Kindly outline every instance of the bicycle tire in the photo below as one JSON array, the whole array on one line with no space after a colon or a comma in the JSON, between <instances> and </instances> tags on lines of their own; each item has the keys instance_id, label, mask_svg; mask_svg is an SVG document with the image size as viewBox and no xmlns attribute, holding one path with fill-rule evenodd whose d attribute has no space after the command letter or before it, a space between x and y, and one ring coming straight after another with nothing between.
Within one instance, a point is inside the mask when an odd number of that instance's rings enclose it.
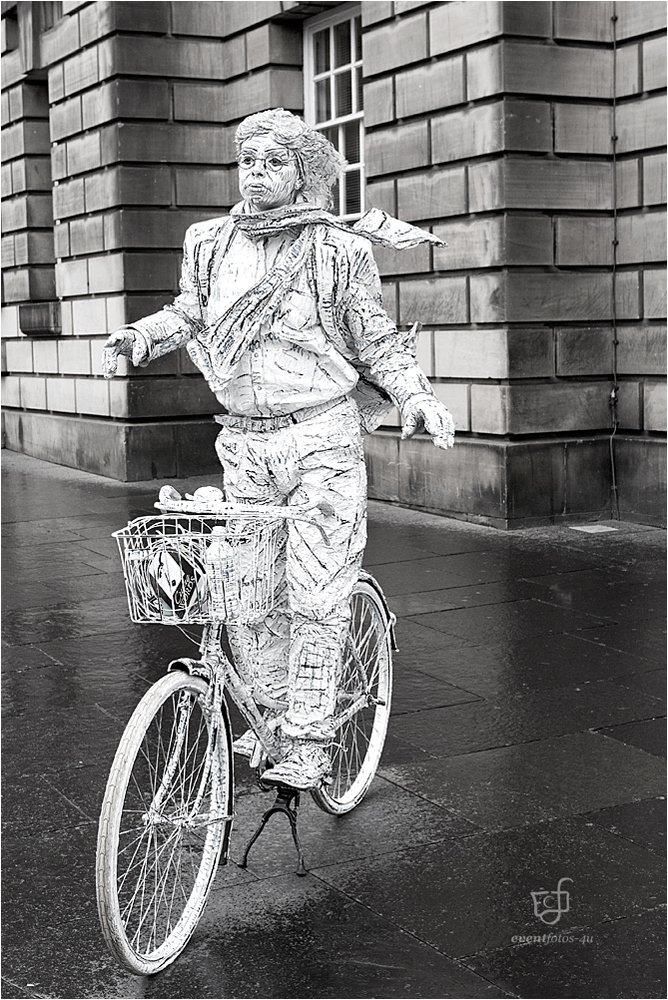
<instances>
[{"instance_id":1,"label":"bicycle tire","mask_svg":"<svg viewBox=\"0 0 668 1000\"><path fill-rule=\"evenodd\" d=\"M391 708L392 682L392 651L389 618L384 604L373 585L365 580L357 580L351 599L351 621L344 653L337 699L337 712L345 710L345 706L359 700L363 693L363 685L354 650L367 675L369 699L366 704L341 726L330 747L333 777L332 783L311 790L311 794L318 806L327 813L339 815L349 812L363 800L374 777L382 754Z\"/></svg>"},{"instance_id":2,"label":"bicycle tire","mask_svg":"<svg viewBox=\"0 0 668 1000\"><path fill-rule=\"evenodd\" d=\"M104 936L113 955L127 970L141 975L158 973L176 959L187 944L204 910L223 848L227 848L231 827L233 784L231 734L226 708L215 718L206 700L210 687L204 679L173 670L153 685L141 700L126 727L111 768L100 815L96 863L98 912Z\"/></svg>"}]
</instances>

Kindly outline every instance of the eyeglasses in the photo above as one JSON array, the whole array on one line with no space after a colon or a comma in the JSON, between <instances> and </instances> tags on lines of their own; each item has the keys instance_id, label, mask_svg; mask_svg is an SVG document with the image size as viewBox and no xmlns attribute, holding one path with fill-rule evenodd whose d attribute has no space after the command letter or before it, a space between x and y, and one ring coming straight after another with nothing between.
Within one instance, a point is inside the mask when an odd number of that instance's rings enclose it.
<instances>
[{"instance_id":1,"label":"eyeglasses","mask_svg":"<svg viewBox=\"0 0 668 1000\"><path fill-rule=\"evenodd\" d=\"M263 157L257 156L251 153L244 153L239 156L237 161L238 165L241 169L248 170L253 169L258 162L262 162L267 170L276 173L294 161L294 158L288 154L284 155L277 153L270 153Z\"/></svg>"}]
</instances>

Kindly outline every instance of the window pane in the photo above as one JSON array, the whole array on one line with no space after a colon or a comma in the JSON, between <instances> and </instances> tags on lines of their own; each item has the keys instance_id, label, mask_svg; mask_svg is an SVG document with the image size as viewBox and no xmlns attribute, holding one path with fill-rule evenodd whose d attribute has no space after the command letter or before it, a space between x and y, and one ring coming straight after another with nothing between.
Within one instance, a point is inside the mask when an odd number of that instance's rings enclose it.
<instances>
[{"instance_id":1,"label":"window pane","mask_svg":"<svg viewBox=\"0 0 668 1000\"><path fill-rule=\"evenodd\" d=\"M329 71L330 67L330 52L329 29L325 29L314 34L315 68L315 73L318 74Z\"/></svg>"},{"instance_id":2,"label":"window pane","mask_svg":"<svg viewBox=\"0 0 668 1000\"><path fill-rule=\"evenodd\" d=\"M355 121L344 126L344 140L345 144L344 155L350 164L360 163L359 123Z\"/></svg>"},{"instance_id":3,"label":"window pane","mask_svg":"<svg viewBox=\"0 0 668 1000\"><path fill-rule=\"evenodd\" d=\"M344 116L352 113L352 89L351 72L347 71L335 76L336 97L336 116Z\"/></svg>"},{"instance_id":4,"label":"window pane","mask_svg":"<svg viewBox=\"0 0 668 1000\"><path fill-rule=\"evenodd\" d=\"M346 21L334 26L334 42L335 66L338 67L351 63L351 49L350 44L351 40L350 33L350 21Z\"/></svg>"},{"instance_id":5,"label":"window pane","mask_svg":"<svg viewBox=\"0 0 668 1000\"><path fill-rule=\"evenodd\" d=\"M345 214L352 214L359 213L361 209L360 192L360 175L359 171L353 171L346 174L346 203Z\"/></svg>"},{"instance_id":6,"label":"window pane","mask_svg":"<svg viewBox=\"0 0 668 1000\"><path fill-rule=\"evenodd\" d=\"M362 16L353 16L352 10L339 16L333 16L313 31L306 29L304 39L311 48L309 63L312 67L312 77L307 83L309 91L307 104L313 123L346 159L348 168L332 191L332 212L348 218L360 217L364 202L364 177L363 172L364 150L363 113Z\"/></svg>"},{"instance_id":7,"label":"window pane","mask_svg":"<svg viewBox=\"0 0 668 1000\"><path fill-rule=\"evenodd\" d=\"M316 122L325 121L331 119L330 77L316 83Z\"/></svg>"},{"instance_id":8,"label":"window pane","mask_svg":"<svg viewBox=\"0 0 668 1000\"><path fill-rule=\"evenodd\" d=\"M341 214L340 203L340 183L338 179L332 190L332 208L333 212L337 214Z\"/></svg>"},{"instance_id":9,"label":"window pane","mask_svg":"<svg viewBox=\"0 0 668 1000\"><path fill-rule=\"evenodd\" d=\"M357 61L362 59L362 45L361 22L361 17L359 16L354 19L354 57Z\"/></svg>"}]
</instances>

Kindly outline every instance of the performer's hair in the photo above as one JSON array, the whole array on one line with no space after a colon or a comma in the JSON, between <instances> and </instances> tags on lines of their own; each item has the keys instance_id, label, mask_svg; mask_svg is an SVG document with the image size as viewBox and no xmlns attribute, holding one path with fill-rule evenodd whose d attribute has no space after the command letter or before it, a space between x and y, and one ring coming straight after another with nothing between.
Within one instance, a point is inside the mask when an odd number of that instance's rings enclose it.
<instances>
[{"instance_id":1,"label":"performer's hair","mask_svg":"<svg viewBox=\"0 0 668 1000\"><path fill-rule=\"evenodd\" d=\"M238 153L242 144L253 135L273 132L281 144L294 152L302 182L302 193L306 200L318 203L325 208L330 207L332 201L331 190L346 165L346 160L323 134L305 123L302 119L283 109L279 108L250 115L241 122L235 133L235 144Z\"/></svg>"}]
</instances>

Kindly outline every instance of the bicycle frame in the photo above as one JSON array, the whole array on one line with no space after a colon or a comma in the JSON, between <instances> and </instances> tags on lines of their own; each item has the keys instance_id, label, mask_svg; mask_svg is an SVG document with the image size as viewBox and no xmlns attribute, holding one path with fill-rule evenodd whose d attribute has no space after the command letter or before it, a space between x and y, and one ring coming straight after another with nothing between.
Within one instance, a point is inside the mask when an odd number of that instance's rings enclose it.
<instances>
[{"instance_id":1,"label":"bicycle frame","mask_svg":"<svg viewBox=\"0 0 668 1000\"><path fill-rule=\"evenodd\" d=\"M218 623L204 626L200 646L200 659L180 658L169 663L168 670L184 669L192 674L204 677L211 685L214 702L223 700L226 689L243 716L258 738L267 756L277 760L281 752L280 739L265 720L248 686L235 662L224 651L221 641L224 624ZM371 703L384 704L370 695L370 683L364 667L353 645L349 641L346 646L347 653L353 659L360 681L361 692L359 697L334 717L334 724L337 731L362 709ZM386 634L390 634L392 645L395 616L389 613L387 619Z\"/></svg>"},{"instance_id":2,"label":"bicycle frame","mask_svg":"<svg viewBox=\"0 0 668 1000\"><path fill-rule=\"evenodd\" d=\"M223 624L211 624L204 626L200 647L201 659L180 658L169 663L168 670L185 669L190 673L202 677L208 681L214 693L214 699L224 700L224 691L229 691L230 695L244 717L258 737L268 756L277 757L280 753L280 740L265 721L261 712L240 672L232 660L225 652L221 643Z\"/></svg>"}]
</instances>

